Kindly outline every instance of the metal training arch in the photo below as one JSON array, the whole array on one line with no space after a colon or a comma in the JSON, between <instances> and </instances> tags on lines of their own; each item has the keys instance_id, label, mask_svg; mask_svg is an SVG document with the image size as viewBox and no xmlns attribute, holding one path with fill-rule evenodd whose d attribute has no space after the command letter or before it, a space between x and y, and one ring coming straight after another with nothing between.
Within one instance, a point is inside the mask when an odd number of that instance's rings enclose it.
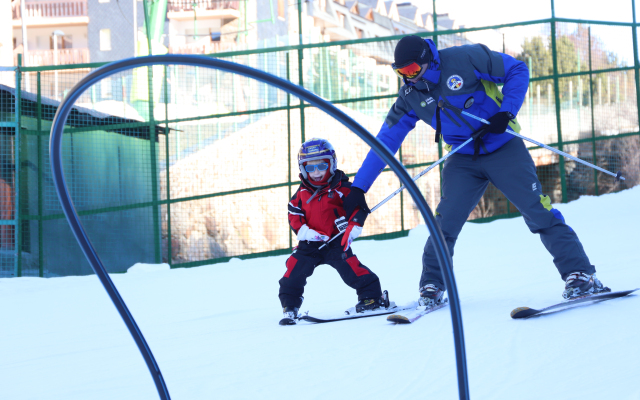
<instances>
[{"instance_id":1,"label":"metal training arch","mask_svg":"<svg viewBox=\"0 0 640 400\"><path fill-rule=\"evenodd\" d=\"M91 86L104 78L129 69L157 65L182 65L215 69L244 76L270 85L296 96L323 111L343 124L369 145L380 158L389 165L407 189L422 215L433 239L437 258L442 270L445 284L449 294L456 358L459 398L463 400L469 400L468 379L463 328L459 298L452 267L452 261L442 233L427 203L409 174L386 146L350 117L330 103L305 89L288 81L268 73L246 66L227 61L196 55L171 55L167 54L126 59L108 64L90 73L73 87L58 108L53 121L50 140L50 162L54 183L62 208L74 235L92 268L100 280L121 316L143 356L155 383L159 395L162 400L170 399L169 392L153 355L134 319L110 278L89 239L79 219L68 190L64 176L62 161L62 137L65 123L77 99Z\"/></svg>"}]
</instances>

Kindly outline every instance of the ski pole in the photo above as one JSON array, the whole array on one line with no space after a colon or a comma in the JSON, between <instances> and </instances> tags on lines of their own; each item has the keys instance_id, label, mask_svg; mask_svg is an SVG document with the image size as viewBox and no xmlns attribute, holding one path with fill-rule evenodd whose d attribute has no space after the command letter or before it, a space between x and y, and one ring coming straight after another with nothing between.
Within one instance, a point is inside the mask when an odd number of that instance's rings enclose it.
<instances>
[{"instance_id":1,"label":"ski pole","mask_svg":"<svg viewBox=\"0 0 640 400\"><path fill-rule=\"evenodd\" d=\"M616 181L625 180L625 178L621 176L621 171L614 173L583 160L573 156L560 150L556 149L532 139L521 135L512 130L508 128L506 132L512 135L528 141L565 157L602 172L614 177ZM465 111L461 111L461 113L472 118L484 123L485 125L490 123L486 120L476 116Z\"/></svg>"},{"instance_id":2,"label":"ski pole","mask_svg":"<svg viewBox=\"0 0 640 400\"><path fill-rule=\"evenodd\" d=\"M474 139L470 138L463 143L451 151L424 170L411 179L415 181L444 161L450 156L455 153ZM387 202L396 195L406 188L403 184L402 186L391 194L386 198L379 203L373 208L371 210L371 214L377 209ZM340 232L337 234L324 244L318 248L321 249L329 243L344 233Z\"/></svg>"},{"instance_id":3,"label":"ski pole","mask_svg":"<svg viewBox=\"0 0 640 400\"><path fill-rule=\"evenodd\" d=\"M463 143L448 153L433 164L411 179L415 181L435 167L444 161L450 156L469 143L474 139L470 138ZM370 210L373 212L403 190L406 188L403 184L402 186L387 197L378 204Z\"/></svg>"}]
</instances>

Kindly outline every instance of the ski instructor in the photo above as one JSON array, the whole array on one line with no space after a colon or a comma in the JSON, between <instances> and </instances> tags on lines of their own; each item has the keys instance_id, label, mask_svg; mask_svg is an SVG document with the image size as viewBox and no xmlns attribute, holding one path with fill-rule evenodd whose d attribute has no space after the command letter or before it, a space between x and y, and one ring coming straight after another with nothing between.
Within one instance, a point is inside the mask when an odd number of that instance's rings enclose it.
<instances>
[{"instance_id":1,"label":"ski instructor","mask_svg":"<svg viewBox=\"0 0 640 400\"><path fill-rule=\"evenodd\" d=\"M442 138L446 144L445 149L449 151L472 137L474 140L446 159L442 173L442 195L435 217L443 233L451 256L461 228L491 182L518 208L531 232L539 234L542 242L551 255L566 286L562 296L567 299L587 294L608 291L595 276L595 268L590 262L575 232L565 222L562 214L551 206L550 198L542 194L542 186L536 174L536 167L522 139L504 133L509 125L513 131L520 132L520 127L515 118L524 100L529 82L528 68L525 64L508 55L489 50L485 45L477 44L453 47L438 51L432 40L413 36L402 37L395 48L393 69L404 83L377 136L394 154L420 119L436 130L436 143ZM430 307L441 303L446 289L431 237L425 245L422 261L423 268L419 286L419 305ZM366 193L386 165L374 152L370 151L352 183L352 189L344 201L345 215L352 215L356 207L369 211L365 198ZM487 120L488 125L461 115L462 110ZM502 93L498 88L497 83L503 84Z\"/></svg>"}]
</instances>

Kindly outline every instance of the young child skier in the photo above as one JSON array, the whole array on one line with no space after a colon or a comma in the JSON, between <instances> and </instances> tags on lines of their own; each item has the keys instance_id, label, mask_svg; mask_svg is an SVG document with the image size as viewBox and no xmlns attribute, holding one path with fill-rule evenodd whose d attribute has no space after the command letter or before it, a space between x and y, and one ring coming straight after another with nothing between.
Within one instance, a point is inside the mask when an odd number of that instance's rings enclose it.
<instances>
[{"instance_id":1,"label":"young child skier","mask_svg":"<svg viewBox=\"0 0 640 400\"><path fill-rule=\"evenodd\" d=\"M359 302L355 306L357 313L364 312L386 306L377 275L359 261L350 248L352 241L360 235L367 213L357 208L350 217L346 216L342 203L345 196L349 194L351 185L347 176L337 168L337 158L333 147L327 140L312 138L302 144L298 156L301 184L288 205L288 217L291 228L296 233L299 244L286 262L286 272L279 282L280 286L279 295L284 315L281 324L294 324L297 313L302 304L304 287L307 279L318 265L327 264L336 269L345 283L357 292ZM343 238L328 242L330 238L343 231Z\"/></svg>"}]
</instances>

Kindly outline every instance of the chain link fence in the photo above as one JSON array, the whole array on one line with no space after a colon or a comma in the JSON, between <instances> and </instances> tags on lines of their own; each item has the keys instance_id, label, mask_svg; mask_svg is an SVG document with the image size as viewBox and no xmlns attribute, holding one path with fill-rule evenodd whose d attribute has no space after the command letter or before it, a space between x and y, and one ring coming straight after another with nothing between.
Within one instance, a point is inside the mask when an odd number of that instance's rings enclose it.
<instances>
[{"instance_id":1,"label":"chain link fence","mask_svg":"<svg viewBox=\"0 0 640 400\"><path fill-rule=\"evenodd\" d=\"M353 176L370 149L355 135L317 109L276 88L234 74L195 67L168 65L128 70L104 79L86 91L69 118L63 139L65 174L71 195L86 230L109 272L121 272L137 262L168 263L173 267L189 267L225 261L233 257L254 257L289 253L296 242L287 222L287 203L299 184L296 155L301 142L314 136L329 139L338 153L338 167ZM567 202L585 195L597 195L622 190L640 183L638 83L639 66L635 57L625 61L601 39L607 30L637 54L637 29L633 23L605 24L557 18L488 28L429 33L440 49L474 42L474 34L487 33L485 45L523 60L532 72L529 92L518 116L522 134L612 171L623 170L626 182L616 183L609 177L543 149L530 148L544 190L554 202ZM56 276L88 274L92 272L74 239L58 203L49 170L48 144L50 124L63 94L100 63L76 66L28 67L3 73L0 101L1 120L0 276ZM332 102L376 135L401 85L390 66L399 36L222 53L214 56L263 70L298 84ZM383 239L404 236L422 220L411 199L401 193L370 216L364 231L365 238ZM422 122L408 135L397 156L414 176L445 154L442 145L434 143L434 130ZM504 196L491 185L469 219L483 221L520 215ZM391 171L384 171L367 196L372 207L400 186L398 180ZM433 210L440 198L440 175L434 170L416 182ZM521 43L520 50L513 53L506 44L509 40ZM25 91L24 80L29 73L31 88Z\"/></svg>"}]
</instances>

